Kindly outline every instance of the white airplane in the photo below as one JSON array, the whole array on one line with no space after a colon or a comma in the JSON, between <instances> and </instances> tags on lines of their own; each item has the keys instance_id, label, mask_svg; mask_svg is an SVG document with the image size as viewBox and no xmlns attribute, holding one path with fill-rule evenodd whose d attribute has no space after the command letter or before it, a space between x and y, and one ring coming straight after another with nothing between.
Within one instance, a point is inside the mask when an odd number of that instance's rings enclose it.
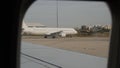
<instances>
[{"instance_id":1,"label":"white airplane","mask_svg":"<svg viewBox=\"0 0 120 68\"><path fill-rule=\"evenodd\" d=\"M44 35L44 38L50 37L55 38L60 36L61 37L66 37L66 35L70 35L77 34L77 31L73 28L47 28L49 27L40 28L32 27L32 28L27 26L23 20L22 29L22 34L33 35Z\"/></svg>"}]
</instances>

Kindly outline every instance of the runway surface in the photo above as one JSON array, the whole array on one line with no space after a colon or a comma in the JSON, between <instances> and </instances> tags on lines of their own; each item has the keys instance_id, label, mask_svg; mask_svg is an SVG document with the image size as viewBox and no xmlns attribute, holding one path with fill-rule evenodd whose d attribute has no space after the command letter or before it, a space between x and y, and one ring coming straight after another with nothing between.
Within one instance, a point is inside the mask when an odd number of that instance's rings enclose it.
<instances>
[{"instance_id":1,"label":"runway surface","mask_svg":"<svg viewBox=\"0 0 120 68\"><path fill-rule=\"evenodd\" d=\"M21 40L35 44L42 45L50 47L62 49L76 52L81 53L83 53L96 56L101 57L103 57L108 58L109 46L110 39L107 37L80 37L66 38L57 38L53 39L49 38L45 39L47 38L41 38L37 36L38 37L34 36L36 37L31 36L29 37L25 37Z\"/></svg>"},{"instance_id":2,"label":"runway surface","mask_svg":"<svg viewBox=\"0 0 120 68\"><path fill-rule=\"evenodd\" d=\"M107 68L107 58L99 57L94 56L81 53L79 53L71 51L64 50L55 48L49 47L43 45L39 45L26 42L22 42L21 51L21 68Z\"/></svg>"}]
</instances>

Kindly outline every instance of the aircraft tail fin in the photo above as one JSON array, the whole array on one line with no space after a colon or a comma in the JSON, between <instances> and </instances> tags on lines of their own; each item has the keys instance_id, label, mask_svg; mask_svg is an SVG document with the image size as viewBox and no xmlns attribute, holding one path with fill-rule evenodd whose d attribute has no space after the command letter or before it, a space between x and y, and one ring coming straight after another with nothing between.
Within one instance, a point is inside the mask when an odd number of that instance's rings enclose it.
<instances>
[{"instance_id":1,"label":"aircraft tail fin","mask_svg":"<svg viewBox=\"0 0 120 68\"><path fill-rule=\"evenodd\" d=\"M23 20L22 27L23 29L24 27L24 29L29 27L25 24L25 22Z\"/></svg>"}]
</instances>

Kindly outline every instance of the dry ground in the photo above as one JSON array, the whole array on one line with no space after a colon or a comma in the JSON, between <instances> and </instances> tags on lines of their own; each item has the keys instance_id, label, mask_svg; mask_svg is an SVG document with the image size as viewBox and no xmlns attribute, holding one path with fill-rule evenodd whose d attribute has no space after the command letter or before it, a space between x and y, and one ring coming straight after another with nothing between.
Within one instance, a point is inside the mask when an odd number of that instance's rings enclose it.
<instances>
[{"instance_id":1,"label":"dry ground","mask_svg":"<svg viewBox=\"0 0 120 68\"><path fill-rule=\"evenodd\" d=\"M108 57L109 47L109 38L105 37L80 37L66 38L62 38L50 39L50 38L48 39L42 38L38 36L39 37L35 36L30 36L26 37L22 37L22 41L30 42L36 44L40 44L51 47L62 49L73 51L87 54L96 56L101 57L106 57L106 58Z\"/></svg>"}]
</instances>

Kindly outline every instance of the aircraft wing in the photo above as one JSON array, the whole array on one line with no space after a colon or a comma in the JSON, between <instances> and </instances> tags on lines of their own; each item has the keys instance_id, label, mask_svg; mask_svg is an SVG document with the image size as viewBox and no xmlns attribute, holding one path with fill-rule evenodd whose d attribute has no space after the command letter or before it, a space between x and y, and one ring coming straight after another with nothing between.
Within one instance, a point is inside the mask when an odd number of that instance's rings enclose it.
<instances>
[{"instance_id":1,"label":"aircraft wing","mask_svg":"<svg viewBox=\"0 0 120 68\"><path fill-rule=\"evenodd\" d=\"M58 37L60 36L60 33L64 32L62 31L58 31L54 32L50 32L44 35L47 36Z\"/></svg>"},{"instance_id":2,"label":"aircraft wing","mask_svg":"<svg viewBox=\"0 0 120 68\"><path fill-rule=\"evenodd\" d=\"M21 68L106 68L107 66L107 58L98 57L94 56L81 53L74 52L70 51L64 50L59 49L45 46L41 45L36 45L31 43L23 42L22 41L21 52Z\"/></svg>"},{"instance_id":3,"label":"aircraft wing","mask_svg":"<svg viewBox=\"0 0 120 68\"><path fill-rule=\"evenodd\" d=\"M52 35L59 34L64 31L53 31L55 32L50 32L45 35Z\"/></svg>"}]
</instances>

